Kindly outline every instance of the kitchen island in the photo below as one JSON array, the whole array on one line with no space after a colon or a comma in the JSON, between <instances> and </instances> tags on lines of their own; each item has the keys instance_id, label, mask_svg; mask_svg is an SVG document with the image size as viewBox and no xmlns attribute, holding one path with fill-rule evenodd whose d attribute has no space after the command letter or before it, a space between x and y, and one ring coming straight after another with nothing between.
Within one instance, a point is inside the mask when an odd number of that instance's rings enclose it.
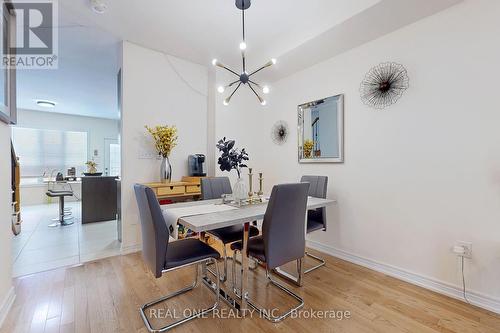
<instances>
[{"instance_id":1,"label":"kitchen island","mask_svg":"<svg viewBox=\"0 0 500 333\"><path fill-rule=\"evenodd\" d=\"M109 176L87 176L82 178L82 195L81 199L82 203L82 224L103 221L115 220L117 212L117 184L116 179L119 177Z\"/></svg>"}]
</instances>

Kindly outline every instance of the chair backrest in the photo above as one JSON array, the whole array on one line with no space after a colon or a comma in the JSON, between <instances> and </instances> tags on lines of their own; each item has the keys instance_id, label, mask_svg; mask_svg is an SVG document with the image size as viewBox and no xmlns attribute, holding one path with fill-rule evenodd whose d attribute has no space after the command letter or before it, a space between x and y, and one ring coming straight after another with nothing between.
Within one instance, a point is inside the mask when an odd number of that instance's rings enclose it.
<instances>
[{"instance_id":1,"label":"chair backrest","mask_svg":"<svg viewBox=\"0 0 500 333\"><path fill-rule=\"evenodd\" d=\"M309 183L298 183L294 184L274 185L264 218L262 230L266 263L269 269L275 268L284 264L303 257L305 253L305 221Z\"/></svg>"},{"instance_id":2,"label":"chair backrest","mask_svg":"<svg viewBox=\"0 0 500 333\"><path fill-rule=\"evenodd\" d=\"M301 177L301 182L305 182L310 183L309 191L308 195L314 197L326 199L327 194L328 180L328 176L321 176L305 175ZM326 208L318 208L317 210L308 210L308 218L311 218L318 222L321 222L325 231L327 227Z\"/></svg>"},{"instance_id":3,"label":"chair backrest","mask_svg":"<svg viewBox=\"0 0 500 333\"><path fill-rule=\"evenodd\" d=\"M228 177L212 177L208 178L201 178L201 191L203 200L216 199L220 199L223 194L232 194L232 191L230 181Z\"/></svg>"},{"instance_id":4,"label":"chair backrest","mask_svg":"<svg viewBox=\"0 0 500 333\"><path fill-rule=\"evenodd\" d=\"M166 224L158 201L152 189L144 185L136 184L134 187L135 193L140 215L142 236L142 256L149 268L157 278L161 277L165 264L167 250L169 238L169 232Z\"/></svg>"}]
</instances>

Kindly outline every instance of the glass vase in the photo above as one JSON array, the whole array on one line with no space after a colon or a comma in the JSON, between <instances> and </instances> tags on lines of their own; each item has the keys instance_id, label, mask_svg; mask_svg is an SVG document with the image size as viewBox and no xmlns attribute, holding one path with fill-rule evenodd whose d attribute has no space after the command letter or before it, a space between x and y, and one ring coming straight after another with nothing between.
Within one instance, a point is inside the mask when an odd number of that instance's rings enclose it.
<instances>
[{"instance_id":1,"label":"glass vase","mask_svg":"<svg viewBox=\"0 0 500 333\"><path fill-rule=\"evenodd\" d=\"M164 157L162 160L160 168L160 179L162 183L170 183L171 181L172 172L172 168L168 157Z\"/></svg>"},{"instance_id":2,"label":"glass vase","mask_svg":"<svg viewBox=\"0 0 500 333\"><path fill-rule=\"evenodd\" d=\"M234 199L238 202L240 202L248 198L248 189L246 184L243 179L239 177L233 187L233 195Z\"/></svg>"}]
</instances>

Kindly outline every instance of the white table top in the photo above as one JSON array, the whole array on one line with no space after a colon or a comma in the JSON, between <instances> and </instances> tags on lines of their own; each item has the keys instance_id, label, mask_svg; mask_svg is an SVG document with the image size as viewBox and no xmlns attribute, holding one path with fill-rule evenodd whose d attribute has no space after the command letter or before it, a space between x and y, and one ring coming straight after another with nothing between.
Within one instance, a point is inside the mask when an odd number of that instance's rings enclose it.
<instances>
[{"instance_id":1,"label":"white table top","mask_svg":"<svg viewBox=\"0 0 500 333\"><path fill-rule=\"evenodd\" d=\"M267 202L265 203L255 204L243 206L240 208L232 210L212 213L181 217L178 222L196 232L201 232L239 224L256 220L263 219L267 206ZM315 198L313 197L308 197L307 209L313 209L325 207L336 202L335 200ZM221 199L214 200L206 200L189 202L166 205L161 206L163 209L176 208L197 205L205 205L209 203L222 203Z\"/></svg>"}]
</instances>

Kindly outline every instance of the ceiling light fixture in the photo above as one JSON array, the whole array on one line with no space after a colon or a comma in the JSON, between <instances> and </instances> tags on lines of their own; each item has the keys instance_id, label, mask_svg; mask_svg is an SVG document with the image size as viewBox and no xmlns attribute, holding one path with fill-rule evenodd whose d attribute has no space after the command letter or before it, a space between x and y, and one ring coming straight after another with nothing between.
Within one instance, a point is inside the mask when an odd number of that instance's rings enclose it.
<instances>
[{"instance_id":1,"label":"ceiling light fixture","mask_svg":"<svg viewBox=\"0 0 500 333\"><path fill-rule=\"evenodd\" d=\"M270 89L266 86L262 87L251 79L252 76L264 69L273 65L277 62L274 58L259 68L249 73L246 70L246 62L245 53L247 46L245 39L245 11L251 6L251 0L236 0L235 3L237 8L242 11L242 28L243 36L242 41L239 46L242 56L242 73L239 74L216 59L212 59L212 65L222 68L238 77L238 79L232 82L225 87L220 85L217 89L219 93L223 93L225 89L236 85L236 86L229 96L223 100L223 105L228 105L232 97L242 84L248 84L248 86L256 96L262 106L266 105L266 101L256 92L256 87L261 90L265 94L269 93Z\"/></svg>"},{"instance_id":2,"label":"ceiling light fixture","mask_svg":"<svg viewBox=\"0 0 500 333\"><path fill-rule=\"evenodd\" d=\"M54 108L56 105L56 103L51 101L43 100L37 100L36 103L39 106L47 108Z\"/></svg>"},{"instance_id":3,"label":"ceiling light fixture","mask_svg":"<svg viewBox=\"0 0 500 333\"><path fill-rule=\"evenodd\" d=\"M107 9L107 5L103 2L100 0L90 0L92 10L96 13L99 14L103 14L105 13Z\"/></svg>"}]
</instances>

